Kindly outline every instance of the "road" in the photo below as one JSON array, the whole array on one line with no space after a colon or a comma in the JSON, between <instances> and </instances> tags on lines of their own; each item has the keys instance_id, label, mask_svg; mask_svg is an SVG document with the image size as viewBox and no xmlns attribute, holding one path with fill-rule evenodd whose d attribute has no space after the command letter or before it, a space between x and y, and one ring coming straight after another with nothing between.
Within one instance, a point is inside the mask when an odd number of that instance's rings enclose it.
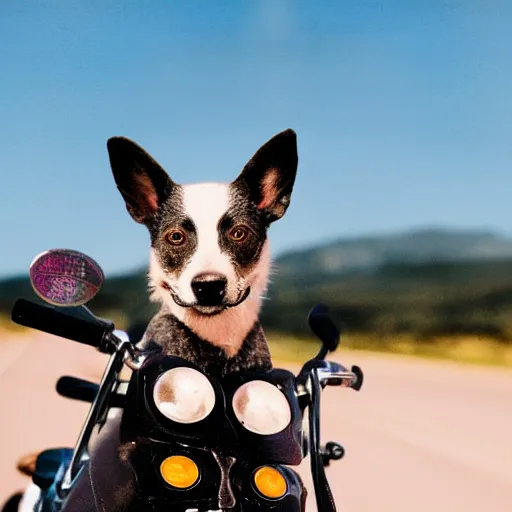
<instances>
[{"instance_id":1,"label":"road","mask_svg":"<svg viewBox=\"0 0 512 512\"><path fill-rule=\"evenodd\" d=\"M421 512L425 511L468 512L478 511L505 512L512 510L512 372L422 361L398 357L349 353L344 358L344 364L360 364L365 372L365 386L361 392L332 388L325 391L322 404L323 440L338 440L346 447L346 458L327 469L339 511L356 512ZM58 397L54 391L55 382L60 375L67 374L98 380L106 358L89 348L46 335L0 341L0 409L2 413L0 427L0 502L13 491L24 487L29 479L16 473L15 462L20 455L52 446L72 445L87 411L87 405ZM307 483L308 466L300 467Z\"/></svg>"}]
</instances>

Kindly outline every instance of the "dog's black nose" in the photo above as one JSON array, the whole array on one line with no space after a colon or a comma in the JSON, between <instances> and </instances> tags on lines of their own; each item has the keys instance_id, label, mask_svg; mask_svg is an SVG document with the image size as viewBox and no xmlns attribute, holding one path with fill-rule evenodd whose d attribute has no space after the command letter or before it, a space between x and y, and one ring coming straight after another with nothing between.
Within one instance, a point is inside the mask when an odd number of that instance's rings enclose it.
<instances>
[{"instance_id":1,"label":"dog's black nose","mask_svg":"<svg viewBox=\"0 0 512 512\"><path fill-rule=\"evenodd\" d=\"M202 273L195 276L191 283L192 290L197 300L197 304L200 306L218 306L222 304L226 292L227 280L225 276L215 273Z\"/></svg>"}]
</instances>

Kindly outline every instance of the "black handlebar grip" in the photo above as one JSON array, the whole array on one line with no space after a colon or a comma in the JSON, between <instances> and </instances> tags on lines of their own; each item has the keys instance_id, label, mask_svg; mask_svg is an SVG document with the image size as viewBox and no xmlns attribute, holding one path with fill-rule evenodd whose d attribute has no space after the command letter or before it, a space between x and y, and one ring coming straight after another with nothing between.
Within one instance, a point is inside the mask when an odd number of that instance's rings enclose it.
<instances>
[{"instance_id":1,"label":"black handlebar grip","mask_svg":"<svg viewBox=\"0 0 512 512\"><path fill-rule=\"evenodd\" d=\"M63 376L58 380L56 388L58 394L65 397L87 402L92 403L97 395L99 388L98 384L81 379L69 376Z\"/></svg>"},{"instance_id":2,"label":"black handlebar grip","mask_svg":"<svg viewBox=\"0 0 512 512\"><path fill-rule=\"evenodd\" d=\"M351 366L351 371L356 375L357 379L355 383L352 387L354 390L359 391L362 387L364 379L364 375L363 372L359 366Z\"/></svg>"},{"instance_id":3,"label":"black handlebar grip","mask_svg":"<svg viewBox=\"0 0 512 512\"><path fill-rule=\"evenodd\" d=\"M70 376L63 376L58 380L56 388L58 394L64 397L89 403L93 403L97 396L100 386L98 384L78 378ZM126 395L114 392L110 394L109 401L109 407L118 408L124 408L126 403Z\"/></svg>"},{"instance_id":4,"label":"black handlebar grip","mask_svg":"<svg viewBox=\"0 0 512 512\"><path fill-rule=\"evenodd\" d=\"M84 318L80 318L79 314L70 308L66 308L66 312L62 309L38 304L24 299L18 299L15 304L12 311L11 316L12 321L20 325L36 329L48 333L98 348L102 347L106 336L112 332L113 328L113 324L105 322L94 317L94 322Z\"/></svg>"}]
</instances>

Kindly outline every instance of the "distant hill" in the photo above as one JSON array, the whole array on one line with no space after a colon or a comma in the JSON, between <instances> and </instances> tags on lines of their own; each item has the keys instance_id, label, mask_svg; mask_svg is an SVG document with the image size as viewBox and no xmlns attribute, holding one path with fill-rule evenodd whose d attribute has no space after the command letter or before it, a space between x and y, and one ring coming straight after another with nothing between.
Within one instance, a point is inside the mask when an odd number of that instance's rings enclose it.
<instances>
[{"instance_id":1,"label":"distant hill","mask_svg":"<svg viewBox=\"0 0 512 512\"><path fill-rule=\"evenodd\" d=\"M325 302L330 306L336 321L348 331L374 334L377 338L407 333L425 342L440 335L482 334L508 344L512 338L512 240L488 232L429 229L393 235L336 240L324 245L281 254L275 261L276 272L269 290L269 300L265 301L262 318L265 328L301 334L308 333L306 320L308 312L316 302ZM99 295L89 306L96 312L107 317L118 316L120 311L128 319L149 319L156 307L148 302L145 270L108 279ZM35 298L26 276L0 281L0 311L8 315L15 299L19 297Z\"/></svg>"},{"instance_id":2,"label":"distant hill","mask_svg":"<svg viewBox=\"0 0 512 512\"><path fill-rule=\"evenodd\" d=\"M347 239L342 239L308 249L291 251L280 256L276 262L281 278L298 277L317 279L324 277L330 278L355 271L373 271L388 264L424 264L444 262L491 261L512 259L512 239L505 238L489 232L470 230L424 229L404 233Z\"/></svg>"}]
</instances>

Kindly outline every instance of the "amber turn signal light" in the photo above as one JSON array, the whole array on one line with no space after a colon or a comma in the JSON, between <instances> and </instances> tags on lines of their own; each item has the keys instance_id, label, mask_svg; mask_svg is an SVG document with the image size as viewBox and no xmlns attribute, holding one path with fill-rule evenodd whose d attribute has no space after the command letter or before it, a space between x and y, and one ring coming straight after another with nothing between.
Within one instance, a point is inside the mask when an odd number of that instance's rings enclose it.
<instances>
[{"instance_id":1,"label":"amber turn signal light","mask_svg":"<svg viewBox=\"0 0 512 512\"><path fill-rule=\"evenodd\" d=\"M186 489L194 485L197 481L199 477L199 471L198 467L192 459L184 456L169 456L160 464L160 473L165 482L171 486L180 489Z\"/></svg>"},{"instance_id":2,"label":"amber turn signal light","mask_svg":"<svg viewBox=\"0 0 512 512\"><path fill-rule=\"evenodd\" d=\"M283 497L287 490L287 484L285 479L279 470L269 466L263 466L256 471L254 475L254 482L257 489L264 497L271 499L277 499Z\"/></svg>"}]
</instances>

